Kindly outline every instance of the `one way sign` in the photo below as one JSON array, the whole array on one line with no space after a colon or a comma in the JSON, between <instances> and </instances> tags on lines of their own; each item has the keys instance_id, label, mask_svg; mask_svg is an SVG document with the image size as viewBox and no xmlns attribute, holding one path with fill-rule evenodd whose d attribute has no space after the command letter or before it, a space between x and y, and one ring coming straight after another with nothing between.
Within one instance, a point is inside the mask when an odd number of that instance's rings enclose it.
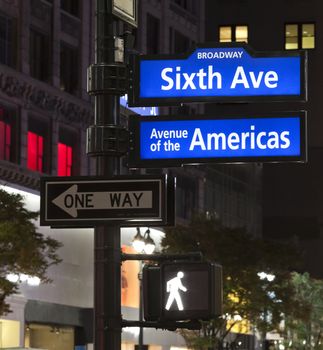
<instances>
[{"instance_id":1,"label":"one way sign","mask_svg":"<svg viewBox=\"0 0 323 350\"><path fill-rule=\"evenodd\" d=\"M146 223L166 224L169 211L167 208L167 200L172 201L172 198L167 198L171 193L167 187L167 176L156 177L146 176L118 176L108 179L97 177L46 177L41 179L41 203L40 224L55 227L63 226L76 227L91 227L103 221L119 221L122 225L127 226L140 225L140 223Z\"/></svg>"}]
</instances>

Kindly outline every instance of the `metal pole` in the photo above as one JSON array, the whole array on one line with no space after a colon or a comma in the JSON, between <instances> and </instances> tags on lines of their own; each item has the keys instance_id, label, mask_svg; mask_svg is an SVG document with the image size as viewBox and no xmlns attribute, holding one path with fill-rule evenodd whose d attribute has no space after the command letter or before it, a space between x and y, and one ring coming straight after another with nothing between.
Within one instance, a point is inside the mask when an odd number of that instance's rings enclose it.
<instances>
[{"instance_id":1,"label":"metal pole","mask_svg":"<svg viewBox=\"0 0 323 350\"><path fill-rule=\"evenodd\" d=\"M144 262L140 261L140 270L138 278L139 278L139 321L141 324L143 321L143 294L142 277L143 263ZM138 346L139 349L137 350L143 350L144 339L143 338L143 328L142 324L139 327Z\"/></svg>"},{"instance_id":2,"label":"metal pole","mask_svg":"<svg viewBox=\"0 0 323 350\"><path fill-rule=\"evenodd\" d=\"M121 347L121 293L120 270L121 257L120 250L120 229L118 225L111 223L95 226L94 237L94 324L94 350L119 350ZM111 12L111 0L96 0L96 14L95 60L96 64L104 63L109 64L114 63L114 41L116 29L116 25ZM94 126L119 125L119 96L103 91L95 94ZM116 174L118 168L116 164L118 160L117 156L107 155L103 153L96 156L96 175L108 177ZM110 77L104 76L103 80Z\"/></svg>"}]
</instances>

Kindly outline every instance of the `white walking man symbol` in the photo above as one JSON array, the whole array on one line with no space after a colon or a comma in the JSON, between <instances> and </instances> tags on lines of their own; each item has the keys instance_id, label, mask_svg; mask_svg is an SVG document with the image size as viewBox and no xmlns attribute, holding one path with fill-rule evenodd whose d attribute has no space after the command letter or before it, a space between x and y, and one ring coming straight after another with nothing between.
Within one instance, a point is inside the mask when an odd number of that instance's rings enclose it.
<instances>
[{"instance_id":1,"label":"white walking man symbol","mask_svg":"<svg viewBox=\"0 0 323 350\"><path fill-rule=\"evenodd\" d=\"M184 276L184 272L180 271L176 274L178 275L167 282L166 286L166 290L169 294L167 302L165 308L167 310L169 310L175 299L177 306L180 311L184 310L184 309L181 297L179 291L180 290L186 293L187 289L187 288L183 286L181 280Z\"/></svg>"}]
</instances>

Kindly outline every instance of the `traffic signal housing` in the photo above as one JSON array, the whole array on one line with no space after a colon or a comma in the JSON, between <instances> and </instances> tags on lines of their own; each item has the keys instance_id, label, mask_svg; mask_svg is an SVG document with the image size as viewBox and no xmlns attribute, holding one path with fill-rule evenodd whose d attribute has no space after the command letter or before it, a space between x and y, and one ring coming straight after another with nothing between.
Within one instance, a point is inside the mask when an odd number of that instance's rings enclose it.
<instances>
[{"instance_id":1,"label":"traffic signal housing","mask_svg":"<svg viewBox=\"0 0 323 350\"><path fill-rule=\"evenodd\" d=\"M143 270L144 316L145 320L150 321L208 320L216 317L222 314L222 267L216 264L207 262L165 262L158 266L150 265L146 265Z\"/></svg>"}]
</instances>

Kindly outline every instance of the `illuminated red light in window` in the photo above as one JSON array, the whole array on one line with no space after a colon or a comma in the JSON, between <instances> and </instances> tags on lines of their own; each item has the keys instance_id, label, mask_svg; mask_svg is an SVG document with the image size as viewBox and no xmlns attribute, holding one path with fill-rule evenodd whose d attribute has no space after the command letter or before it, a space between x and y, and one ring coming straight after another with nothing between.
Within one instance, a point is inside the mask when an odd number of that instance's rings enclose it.
<instances>
[{"instance_id":1,"label":"illuminated red light in window","mask_svg":"<svg viewBox=\"0 0 323 350\"><path fill-rule=\"evenodd\" d=\"M43 137L34 133L29 131L28 134L28 141L27 163L27 167L31 170L39 171L42 172L43 170Z\"/></svg>"},{"instance_id":2,"label":"illuminated red light in window","mask_svg":"<svg viewBox=\"0 0 323 350\"><path fill-rule=\"evenodd\" d=\"M10 124L3 122L5 121L0 121L0 159L6 160L10 160L10 156L11 138L11 128Z\"/></svg>"},{"instance_id":3,"label":"illuminated red light in window","mask_svg":"<svg viewBox=\"0 0 323 350\"><path fill-rule=\"evenodd\" d=\"M58 143L58 163L57 172L58 176L71 176L72 170L72 158L73 154L72 153L72 147L62 143Z\"/></svg>"}]
</instances>

